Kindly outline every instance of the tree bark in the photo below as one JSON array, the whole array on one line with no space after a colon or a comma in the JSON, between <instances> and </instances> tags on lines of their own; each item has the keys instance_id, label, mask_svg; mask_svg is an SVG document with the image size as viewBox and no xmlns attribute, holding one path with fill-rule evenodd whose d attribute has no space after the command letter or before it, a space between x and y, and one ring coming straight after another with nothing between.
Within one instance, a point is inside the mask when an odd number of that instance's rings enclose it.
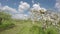
<instances>
[{"instance_id":1,"label":"tree bark","mask_svg":"<svg viewBox=\"0 0 60 34\"><path fill-rule=\"evenodd\" d=\"M0 26L2 23L2 18L0 18Z\"/></svg>"}]
</instances>

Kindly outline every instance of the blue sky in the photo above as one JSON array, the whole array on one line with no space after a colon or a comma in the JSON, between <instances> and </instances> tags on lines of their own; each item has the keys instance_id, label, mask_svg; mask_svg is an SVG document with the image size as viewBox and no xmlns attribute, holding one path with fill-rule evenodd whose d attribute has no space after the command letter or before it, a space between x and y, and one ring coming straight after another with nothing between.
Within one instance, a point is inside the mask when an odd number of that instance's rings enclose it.
<instances>
[{"instance_id":1,"label":"blue sky","mask_svg":"<svg viewBox=\"0 0 60 34\"><path fill-rule=\"evenodd\" d=\"M18 19L21 18L26 18L24 16L28 17L29 15L29 10L32 9L40 10L41 9L47 10L48 9L59 11L60 11L60 0L0 0L0 9L5 11L13 15L13 17L18 18Z\"/></svg>"},{"instance_id":2,"label":"blue sky","mask_svg":"<svg viewBox=\"0 0 60 34\"><path fill-rule=\"evenodd\" d=\"M7 5L13 8L17 9L19 4L20 4L20 1L23 1L29 3L32 7L32 0L0 0L0 2L3 6ZM39 3L41 6L42 7L54 9L54 8L56 1L57 0L34 0L35 3Z\"/></svg>"}]
</instances>

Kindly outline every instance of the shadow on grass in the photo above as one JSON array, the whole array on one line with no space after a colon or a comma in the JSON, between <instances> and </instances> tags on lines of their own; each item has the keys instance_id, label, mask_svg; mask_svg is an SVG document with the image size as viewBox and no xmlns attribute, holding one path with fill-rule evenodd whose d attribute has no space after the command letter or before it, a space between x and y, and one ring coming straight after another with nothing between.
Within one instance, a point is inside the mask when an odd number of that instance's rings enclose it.
<instances>
[{"instance_id":1,"label":"shadow on grass","mask_svg":"<svg viewBox=\"0 0 60 34\"><path fill-rule=\"evenodd\" d=\"M10 29L15 27L15 24L3 24L5 25L0 25L0 32L2 32L2 31Z\"/></svg>"}]
</instances>

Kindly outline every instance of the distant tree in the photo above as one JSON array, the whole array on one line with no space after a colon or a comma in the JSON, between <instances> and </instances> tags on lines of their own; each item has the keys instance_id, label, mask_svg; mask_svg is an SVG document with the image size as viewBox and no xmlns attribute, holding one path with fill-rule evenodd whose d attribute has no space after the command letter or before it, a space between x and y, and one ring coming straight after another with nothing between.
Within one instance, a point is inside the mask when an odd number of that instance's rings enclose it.
<instances>
[{"instance_id":1,"label":"distant tree","mask_svg":"<svg viewBox=\"0 0 60 34\"><path fill-rule=\"evenodd\" d=\"M33 20L33 25L35 21L36 22L39 17L42 17L43 19L43 14L45 14L45 13L44 9L38 10L32 9L30 12L32 13L30 14Z\"/></svg>"},{"instance_id":2,"label":"distant tree","mask_svg":"<svg viewBox=\"0 0 60 34\"><path fill-rule=\"evenodd\" d=\"M2 11L1 13L0 11L0 25L1 25L3 20L6 20L11 19L11 15L9 15L9 14Z\"/></svg>"}]
</instances>

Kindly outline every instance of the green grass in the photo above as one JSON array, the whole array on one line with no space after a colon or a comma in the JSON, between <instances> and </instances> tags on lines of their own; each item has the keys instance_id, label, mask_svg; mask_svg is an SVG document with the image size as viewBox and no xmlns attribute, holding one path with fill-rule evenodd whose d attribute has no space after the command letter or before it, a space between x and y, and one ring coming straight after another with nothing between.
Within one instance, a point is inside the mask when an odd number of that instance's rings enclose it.
<instances>
[{"instance_id":1,"label":"green grass","mask_svg":"<svg viewBox=\"0 0 60 34\"><path fill-rule=\"evenodd\" d=\"M45 30L42 29L41 24L43 23L38 22L40 23L36 22L35 24L32 24L32 21L26 20L23 20L19 21L13 21L11 22L15 24L15 27L10 29L5 30L0 32L0 34L57 34L58 30L57 32L56 30L53 26L53 29L52 27L48 28Z\"/></svg>"},{"instance_id":2,"label":"green grass","mask_svg":"<svg viewBox=\"0 0 60 34\"><path fill-rule=\"evenodd\" d=\"M48 28L47 27L46 32L48 34L58 34L58 30L56 28L52 27Z\"/></svg>"},{"instance_id":3,"label":"green grass","mask_svg":"<svg viewBox=\"0 0 60 34\"><path fill-rule=\"evenodd\" d=\"M33 28L30 29L31 34L45 34L44 30L42 29L43 28L35 25L31 27Z\"/></svg>"},{"instance_id":4,"label":"green grass","mask_svg":"<svg viewBox=\"0 0 60 34\"><path fill-rule=\"evenodd\" d=\"M8 23L10 24L4 24L0 25L0 31L10 28L14 27L14 24L12 23Z\"/></svg>"},{"instance_id":5,"label":"green grass","mask_svg":"<svg viewBox=\"0 0 60 34\"><path fill-rule=\"evenodd\" d=\"M9 20L4 20L0 26L0 31L3 31L7 29L11 28L15 26L14 23L13 23Z\"/></svg>"}]
</instances>

